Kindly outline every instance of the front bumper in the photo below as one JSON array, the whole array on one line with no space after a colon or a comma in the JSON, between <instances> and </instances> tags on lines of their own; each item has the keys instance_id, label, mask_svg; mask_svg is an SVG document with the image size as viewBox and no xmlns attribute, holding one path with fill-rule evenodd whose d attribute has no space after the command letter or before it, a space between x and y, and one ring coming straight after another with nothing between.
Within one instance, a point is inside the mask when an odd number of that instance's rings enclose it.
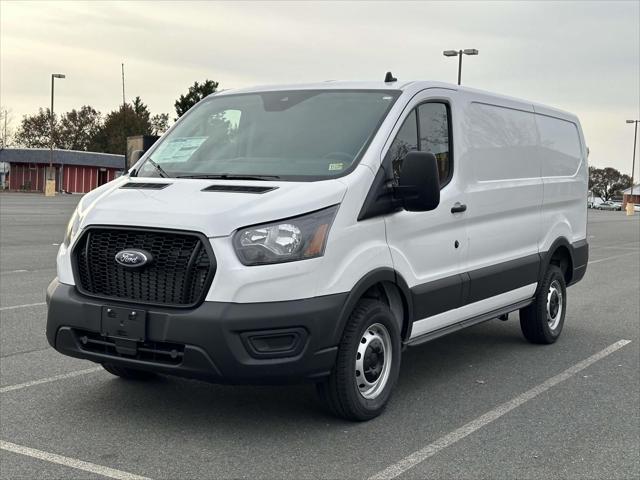
<instances>
[{"instance_id":1,"label":"front bumper","mask_svg":"<svg viewBox=\"0 0 640 480\"><path fill-rule=\"evenodd\" d=\"M221 383L284 383L317 379L328 375L333 367L342 330L342 310L347 299L348 293L292 301L242 304L237 303L205 302L196 308L187 310L155 307L101 300L80 295L74 286L63 284L54 278L47 290L48 311L46 332L49 344L63 354L92 361ZM111 347L111 339L101 336L102 309L107 306L146 310L146 342L138 344L137 353L121 354ZM263 345L275 336L280 343L284 337L279 332L297 337L297 344L287 353L257 351L255 346Z\"/></svg>"}]
</instances>

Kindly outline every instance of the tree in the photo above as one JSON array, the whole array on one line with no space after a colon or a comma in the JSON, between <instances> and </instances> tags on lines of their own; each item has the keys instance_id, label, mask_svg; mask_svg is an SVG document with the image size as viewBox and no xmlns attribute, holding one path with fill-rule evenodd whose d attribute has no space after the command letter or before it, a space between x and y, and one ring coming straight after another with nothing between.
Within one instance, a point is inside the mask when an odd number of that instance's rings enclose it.
<instances>
[{"instance_id":1,"label":"tree","mask_svg":"<svg viewBox=\"0 0 640 480\"><path fill-rule=\"evenodd\" d=\"M130 136L143 135L148 135L152 134L152 128L149 109L137 96L132 104L121 105L118 110L110 112L105 118L104 122L93 138L89 148L93 151L125 155L126 151L126 138Z\"/></svg>"},{"instance_id":2,"label":"tree","mask_svg":"<svg viewBox=\"0 0 640 480\"><path fill-rule=\"evenodd\" d=\"M187 112L194 105L207 96L217 91L219 84L218 82L207 79L201 84L196 81L189 89L186 95L181 95L174 104L177 115L176 120Z\"/></svg>"},{"instance_id":3,"label":"tree","mask_svg":"<svg viewBox=\"0 0 640 480\"><path fill-rule=\"evenodd\" d=\"M152 116L150 122L151 122L152 132L153 135L161 135L168 130L169 126L169 114L164 113L162 114L157 114Z\"/></svg>"},{"instance_id":4,"label":"tree","mask_svg":"<svg viewBox=\"0 0 640 480\"><path fill-rule=\"evenodd\" d=\"M93 139L101 127L101 114L93 108L89 106L83 106L78 110L74 109L64 114L61 118L58 126L56 127L58 140L58 148L85 151L89 149Z\"/></svg>"},{"instance_id":5,"label":"tree","mask_svg":"<svg viewBox=\"0 0 640 480\"><path fill-rule=\"evenodd\" d=\"M79 109L74 109L60 116L54 115L54 127L53 144L54 148L122 154L126 152L126 137L140 135L162 134L168 127L168 114L161 114L152 116L147 105L137 96L131 103L120 106L118 110L112 111L103 119L101 114L91 106L83 106ZM49 109L40 108L37 114L29 116L24 116L15 136L15 141L21 146L29 148L49 148L51 139L50 132L50 120Z\"/></svg>"},{"instance_id":6,"label":"tree","mask_svg":"<svg viewBox=\"0 0 640 480\"><path fill-rule=\"evenodd\" d=\"M144 104L139 96L136 96L132 103L132 107L134 112L136 116L141 122L150 124L150 119L151 115L148 107Z\"/></svg>"},{"instance_id":7,"label":"tree","mask_svg":"<svg viewBox=\"0 0 640 480\"><path fill-rule=\"evenodd\" d=\"M99 128L101 120L100 113L90 106L83 106L78 110L74 109L64 114L59 118L54 114L54 124L53 147L58 149L87 150ZM16 143L27 148L49 148L51 140L50 131L50 110L40 108L37 114L29 116L25 114L15 136Z\"/></svg>"},{"instance_id":8,"label":"tree","mask_svg":"<svg viewBox=\"0 0 640 480\"><path fill-rule=\"evenodd\" d=\"M18 145L28 148L49 148L51 140L50 131L50 110L40 108L37 114L31 116L25 115L23 118L15 136L15 140ZM58 148L58 139L56 134L53 140L54 148ZM58 117L54 116L54 133L57 133L55 126Z\"/></svg>"},{"instance_id":9,"label":"tree","mask_svg":"<svg viewBox=\"0 0 640 480\"><path fill-rule=\"evenodd\" d=\"M595 195L600 197L606 201L610 200L614 196L621 195L621 191L631 186L631 180L630 176L620 173L617 169L610 167L606 167L602 169L594 167L589 167L589 188Z\"/></svg>"}]
</instances>

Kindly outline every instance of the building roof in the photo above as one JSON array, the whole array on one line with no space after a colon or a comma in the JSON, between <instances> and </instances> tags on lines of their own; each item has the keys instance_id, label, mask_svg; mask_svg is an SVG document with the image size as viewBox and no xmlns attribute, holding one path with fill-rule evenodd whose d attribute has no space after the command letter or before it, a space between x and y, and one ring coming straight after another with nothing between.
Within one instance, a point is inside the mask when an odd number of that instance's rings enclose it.
<instances>
[{"instance_id":1,"label":"building roof","mask_svg":"<svg viewBox=\"0 0 640 480\"><path fill-rule=\"evenodd\" d=\"M125 156L121 155L92 152L53 149L53 163L57 164L101 167L123 169L125 164ZM10 148L6 149L0 149L0 162L28 164L31 163L44 163L48 164L50 161L50 150L39 148Z\"/></svg>"},{"instance_id":2,"label":"building roof","mask_svg":"<svg viewBox=\"0 0 640 480\"><path fill-rule=\"evenodd\" d=\"M635 184L633 187L633 189L634 195L639 194L640 194L640 184ZM628 188L622 191L623 194L631 194L631 187Z\"/></svg>"}]
</instances>

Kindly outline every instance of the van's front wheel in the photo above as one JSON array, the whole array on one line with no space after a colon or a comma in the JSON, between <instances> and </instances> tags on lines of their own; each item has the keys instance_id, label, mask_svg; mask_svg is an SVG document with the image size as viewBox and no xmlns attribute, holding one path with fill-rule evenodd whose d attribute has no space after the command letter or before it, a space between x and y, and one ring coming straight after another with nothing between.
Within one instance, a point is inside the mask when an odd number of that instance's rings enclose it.
<instances>
[{"instance_id":1,"label":"van's front wheel","mask_svg":"<svg viewBox=\"0 0 640 480\"><path fill-rule=\"evenodd\" d=\"M339 348L335 367L329 378L324 382L318 384L318 392L334 414L349 420L360 421L368 420L377 416L381 413L388 402L399 374L400 362L400 333L396 320L386 304L380 301L369 299L363 299L358 302L347 323Z\"/></svg>"}]
</instances>

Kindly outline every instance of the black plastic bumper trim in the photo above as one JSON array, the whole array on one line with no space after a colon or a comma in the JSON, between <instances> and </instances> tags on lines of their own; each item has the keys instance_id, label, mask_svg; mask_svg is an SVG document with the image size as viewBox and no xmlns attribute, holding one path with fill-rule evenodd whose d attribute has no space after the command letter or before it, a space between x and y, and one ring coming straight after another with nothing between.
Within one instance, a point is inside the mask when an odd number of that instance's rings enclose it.
<instances>
[{"instance_id":1,"label":"black plastic bumper trim","mask_svg":"<svg viewBox=\"0 0 640 480\"><path fill-rule=\"evenodd\" d=\"M147 318L146 339L151 342L161 342L184 345L184 357L178 365L138 360L124 356L107 355L83 349L74 330L100 333L101 308L106 305L131 307L136 304L95 299L81 295L73 286L59 283L56 278L49 286L47 292L48 313L47 320L47 338L50 345L63 354L100 363L109 363L221 383L248 383L255 384L286 383L318 378L329 374L335 362L341 330L336 328L348 293L291 301L241 304L217 302L204 302L197 308L185 310L136 305L146 311ZM294 350L279 358L257 358L249 353L242 339L241 333L280 329L293 330L303 329L307 333Z\"/></svg>"}]
</instances>

